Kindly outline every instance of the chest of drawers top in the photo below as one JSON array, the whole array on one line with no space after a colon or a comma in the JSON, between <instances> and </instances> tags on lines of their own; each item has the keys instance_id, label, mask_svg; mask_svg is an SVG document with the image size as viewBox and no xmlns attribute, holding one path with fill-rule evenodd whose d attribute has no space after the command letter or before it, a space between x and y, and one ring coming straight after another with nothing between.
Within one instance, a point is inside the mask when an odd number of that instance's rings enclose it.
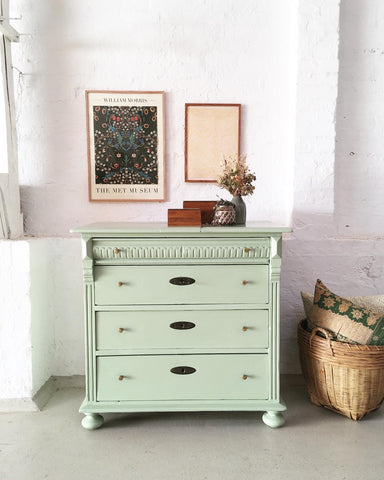
<instances>
[{"instance_id":1,"label":"chest of drawers top","mask_svg":"<svg viewBox=\"0 0 384 480\"><path fill-rule=\"evenodd\" d=\"M114 223L96 223L77 228L71 231L81 234L86 246L84 257L93 259L96 264L144 263L183 262L190 263L195 261L212 263L231 260L236 263L265 262L273 256L279 256L279 243L282 233L291 231L286 227L280 227L270 224L261 224L255 223L245 226L211 227L169 227L164 223ZM270 241L274 238L275 242Z\"/></svg>"},{"instance_id":2,"label":"chest of drawers top","mask_svg":"<svg viewBox=\"0 0 384 480\"><path fill-rule=\"evenodd\" d=\"M219 236L230 237L233 235L251 235L276 234L290 232L292 228L267 222L250 222L245 225L240 226L236 225L224 226L205 226L169 227L165 222L97 222L74 228L71 231L75 233L80 233L85 236L109 237L111 235L124 237L127 235L141 235L139 236L165 235L172 237L185 234L199 237L206 236L211 237Z\"/></svg>"}]
</instances>

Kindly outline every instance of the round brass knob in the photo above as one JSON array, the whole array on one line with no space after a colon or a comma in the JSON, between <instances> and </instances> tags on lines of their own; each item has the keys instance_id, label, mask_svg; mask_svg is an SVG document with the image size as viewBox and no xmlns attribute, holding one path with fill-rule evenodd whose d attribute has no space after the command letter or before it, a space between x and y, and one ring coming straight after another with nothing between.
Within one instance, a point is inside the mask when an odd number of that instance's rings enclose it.
<instances>
[{"instance_id":1,"label":"round brass knob","mask_svg":"<svg viewBox=\"0 0 384 480\"><path fill-rule=\"evenodd\" d=\"M124 329L120 327L118 330L119 333L122 333Z\"/></svg>"},{"instance_id":2,"label":"round brass knob","mask_svg":"<svg viewBox=\"0 0 384 480\"><path fill-rule=\"evenodd\" d=\"M114 248L114 253L117 254L120 252L119 248Z\"/></svg>"},{"instance_id":3,"label":"round brass knob","mask_svg":"<svg viewBox=\"0 0 384 480\"><path fill-rule=\"evenodd\" d=\"M117 284L118 287L121 287L123 284L120 280Z\"/></svg>"},{"instance_id":4,"label":"round brass knob","mask_svg":"<svg viewBox=\"0 0 384 480\"><path fill-rule=\"evenodd\" d=\"M124 377L125 376L121 375L118 377L119 381L122 381Z\"/></svg>"},{"instance_id":5,"label":"round brass knob","mask_svg":"<svg viewBox=\"0 0 384 480\"><path fill-rule=\"evenodd\" d=\"M248 377L245 373L242 377L243 380L246 380Z\"/></svg>"},{"instance_id":6,"label":"round brass knob","mask_svg":"<svg viewBox=\"0 0 384 480\"><path fill-rule=\"evenodd\" d=\"M244 251L245 253L249 253L250 252L250 248L246 247L245 246Z\"/></svg>"},{"instance_id":7,"label":"round brass knob","mask_svg":"<svg viewBox=\"0 0 384 480\"><path fill-rule=\"evenodd\" d=\"M244 326L243 325L242 329L244 332L248 330L248 327Z\"/></svg>"},{"instance_id":8,"label":"round brass knob","mask_svg":"<svg viewBox=\"0 0 384 480\"><path fill-rule=\"evenodd\" d=\"M242 283L242 285L246 285L248 282L245 280L243 280Z\"/></svg>"}]
</instances>

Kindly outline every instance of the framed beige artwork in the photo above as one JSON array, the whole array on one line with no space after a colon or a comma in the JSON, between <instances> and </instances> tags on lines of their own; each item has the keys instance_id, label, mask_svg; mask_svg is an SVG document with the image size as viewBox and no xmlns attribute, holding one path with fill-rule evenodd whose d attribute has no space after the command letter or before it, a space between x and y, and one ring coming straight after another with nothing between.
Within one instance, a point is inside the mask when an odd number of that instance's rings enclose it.
<instances>
[{"instance_id":1,"label":"framed beige artwork","mask_svg":"<svg viewBox=\"0 0 384 480\"><path fill-rule=\"evenodd\" d=\"M224 157L234 156L237 157L240 153L241 104L205 104L189 103L185 105L185 182L210 182L215 183L221 172L221 163Z\"/></svg>"},{"instance_id":2,"label":"framed beige artwork","mask_svg":"<svg viewBox=\"0 0 384 480\"><path fill-rule=\"evenodd\" d=\"M89 201L165 201L164 106L164 92L112 91L86 91L88 146L89 174Z\"/></svg>"}]
</instances>

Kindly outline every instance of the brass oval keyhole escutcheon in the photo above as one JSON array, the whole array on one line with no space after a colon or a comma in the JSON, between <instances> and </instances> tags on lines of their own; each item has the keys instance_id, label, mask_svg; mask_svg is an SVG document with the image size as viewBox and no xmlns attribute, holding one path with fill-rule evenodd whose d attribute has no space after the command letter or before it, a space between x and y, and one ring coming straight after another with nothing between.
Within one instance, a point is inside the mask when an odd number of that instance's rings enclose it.
<instances>
[{"instance_id":1,"label":"brass oval keyhole escutcheon","mask_svg":"<svg viewBox=\"0 0 384 480\"><path fill-rule=\"evenodd\" d=\"M170 371L175 374L182 375L186 375L191 374L196 372L196 369L192 367L186 366L176 366L178 367L173 367Z\"/></svg>"},{"instance_id":2,"label":"brass oval keyhole escutcheon","mask_svg":"<svg viewBox=\"0 0 384 480\"><path fill-rule=\"evenodd\" d=\"M179 322L175 322L170 324L170 328L178 330L186 330L194 328L196 326L194 323L185 321L181 321Z\"/></svg>"},{"instance_id":3,"label":"brass oval keyhole escutcheon","mask_svg":"<svg viewBox=\"0 0 384 480\"><path fill-rule=\"evenodd\" d=\"M175 277L171 279L170 278L169 282L174 285L181 286L186 286L195 283L195 279L188 277Z\"/></svg>"}]
</instances>

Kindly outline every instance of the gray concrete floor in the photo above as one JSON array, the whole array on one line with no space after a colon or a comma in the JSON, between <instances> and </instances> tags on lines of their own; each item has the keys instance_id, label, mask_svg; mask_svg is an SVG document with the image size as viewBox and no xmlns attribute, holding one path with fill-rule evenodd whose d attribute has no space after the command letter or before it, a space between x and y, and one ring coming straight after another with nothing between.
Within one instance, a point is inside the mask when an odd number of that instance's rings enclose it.
<instances>
[{"instance_id":1,"label":"gray concrete floor","mask_svg":"<svg viewBox=\"0 0 384 480\"><path fill-rule=\"evenodd\" d=\"M86 431L80 425L82 415L77 412L84 394L81 388L60 388L41 412L0 414L0 480L105 480L109 479L150 480L198 480L289 479L370 480L383 478L384 466L384 407L356 422L311 404L308 399L302 382L290 380L281 388L288 407L285 426L279 429L270 429L261 422L261 413L238 412L135 414L106 414L104 427L95 431Z\"/></svg>"}]
</instances>

